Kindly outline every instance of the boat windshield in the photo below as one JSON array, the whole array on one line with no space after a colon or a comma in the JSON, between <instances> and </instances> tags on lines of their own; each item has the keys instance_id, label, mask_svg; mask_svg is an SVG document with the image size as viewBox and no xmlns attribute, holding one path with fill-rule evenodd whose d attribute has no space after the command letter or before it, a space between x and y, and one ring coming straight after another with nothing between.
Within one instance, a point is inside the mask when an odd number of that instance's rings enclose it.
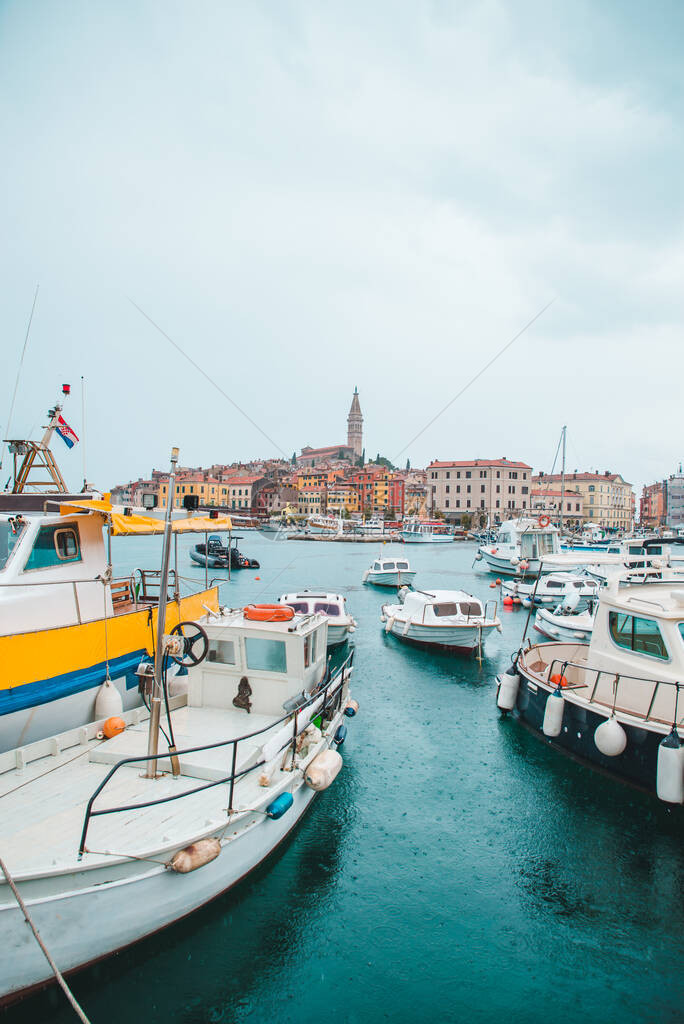
<instances>
[{"instance_id":1,"label":"boat windshield","mask_svg":"<svg viewBox=\"0 0 684 1024\"><path fill-rule=\"evenodd\" d=\"M11 521L6 520L0 523L0 571L4 569L12 552L20 539L25 529L26 524L18 518Z\"/></svg>"},{"instance_id":2,"label":"boat windshield","mask_svg":"<svg viewBox=\"0 0 684 1024\"><path fill-rule=\"evenodd\" d=\"M458 606L453 602L446 602L438 604L434 604L433 609L435 616L441 617L446 616L453 616L458 615Z\"/></svg>"},{"instance_id":3,"label":"boat windshield","mask_svg":"<svg viewBox=\"0 0 684 1024\"><path fill-rule=\"evenodd\" d=\"M409 566L409 562L397 562L397 568L400 570L408 570Z\"/></svg>"},{"instance_id":4,"label":"boat windshield","mask_svg":"<svg viewBox=\"0 0 684 1024\"><path fill-rule=\"evenodd\" d=\"M295 612L299 613L308 614L309 612L309 607L308 602L302 601L288 601L287 603Z\"/></svg>"},{"instance_id":5,"label":"boat windshield","mask_svg":"<svg viewBox=\"0 0 684 1024\"><path fill-rule=\"evenodd\" d=\"M462 614L468 617L471 616L478 616L482 615L482 608L479 602L475 601L469 602L460 602L459 607Z\"/></svg>"},{"instance_id":6,"label":"boat windshield","mask_svg":"<svg viewBox=\"0 0 684 1024\"><path fill-rule=\"evenodd\" d=\"M314 612L321 612L329 616L336 617L340 615L340 609L337 604L320 601L314 604Z\"/></svg>"}]
</instances>

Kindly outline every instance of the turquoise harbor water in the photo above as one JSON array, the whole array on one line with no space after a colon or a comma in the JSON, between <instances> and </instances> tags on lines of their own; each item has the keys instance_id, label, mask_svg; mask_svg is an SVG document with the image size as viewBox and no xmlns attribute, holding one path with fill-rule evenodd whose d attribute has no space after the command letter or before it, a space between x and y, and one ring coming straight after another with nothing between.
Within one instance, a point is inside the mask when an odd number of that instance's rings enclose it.
<instances>
[{"instance_id":1,"label":"turquoise harbor water","mask_svg":"<svg viewBox=\"0 0 684 1024\"><path fill-rule=\"evenodd\" d=\"M484 662L421 652L385 635L378 618L388 593L361 585L362 573L378 550L376 546L274 541L246 532L239 547L261 561L261 570L237 572L220 593L223 604L273 600L282 592L308 586L342 591L358 621L353 692L362 709L349 726L342 773L332 788L318 798L292 838L239 887L180 924L73 978L73 988L94 1024L198 1022L415 1021L601 1022L680 1021L684 1015L683 952L684 815L557 754L513 721L498 718L492 682L518 644L527 612L502 611L503 633L490 636ZM474 545L407 546L418 586L462 587L489 599L491 577L472 569ZM73 1021L60 992L29 998L6 1013L5 1021ZM158 563L160 541L133 539L116 544L117 570ZM200 582L205 573L186 558L190 538L180 539L182 572Z\"/></svg>"}]
</instances>

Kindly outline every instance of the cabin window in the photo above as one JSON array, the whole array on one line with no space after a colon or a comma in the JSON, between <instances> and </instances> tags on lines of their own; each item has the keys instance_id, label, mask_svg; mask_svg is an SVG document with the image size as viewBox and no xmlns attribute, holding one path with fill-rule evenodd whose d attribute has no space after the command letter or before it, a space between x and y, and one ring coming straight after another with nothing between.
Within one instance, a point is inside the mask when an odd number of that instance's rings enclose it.
<instances>
[{"instance_id":1,"label":"cabin window","mask_svg":"<svg viewBox=\"0 0 684 1024\"><path fill-rule=\"evenodd\" d=\"M559 581L552 580L548 580L546 585L548 590L555 589L564 589L564 583ZM576 584L577 586L581 586L583 584Z\"/></svg>"},{"instance_id":2,"label":"cabin window","mask_svg":"<svg viewBox=\"0 0 684 1024\"><path fill-rule=\"evenodd\" d=\"M232 665L236 665L235 649L235 645L233 641L211 639L209 643L209 648L207 658L209 662Z\"/></svg>"},{"instance_id":3,"label":"cabin window","mask_svg":"<svg viewBox=\"0 0 684 1024\"><path fill-rule=\"evenodd\" d=\"M309 614L309 608L308 603L303 601L297 602L290 601L286 604L292 608L295 612L303 614Z\"/></svg>"},{"instance_id":4,"label":"cabin window","mask_svg":"<svg viewBox=\"0 0 684 1024\"><path fill-rule=\"evenodd\" d=\"M539 535L539 549L541 554L554 552L554 534L550 533L543 533Z\"/></svg>"},{"instance_id":5,"label":"cabin window","mask_svg":"<svg viewBox=\"0 0 684 1024\"><path fill-rule=\"evenodd\" d=\"M374 571L380 571L381 569L380 563L379 562L375 562L373 567Z\"/></svg>"},{"instance_id":6,"label":"cabin window","mask_svg":"<svg viewBox=\"0 0 684 1024\"><path fill-rule=\"evenodd\" d=\"M25 528L25 523L15 521L14 526L14 531L11 522L0 522L0 570L4 569L14 548L19 540Z\"/></svg>"},{"instance_id":7,"label":"cabin window","mask_svg":"<svg viewBox=\"0 0 684 1024\"><path fill-rule=\"evenodd\" d=\"M314 612L321 612L329 616L340 616L340 609L338 605L333 603L321 602L323 601L314 603Z\"/></svg>"},{"instance_id":8,"label":"cabin window","mask_svg":"<svg viewBox=\"0 0 684 1024\"><path fill-rule=\"evenodd\" d=\"M247 662L247 666L250 670L283 673L287 672L285 641L272 639L248 637L245 641L245 646Z\"/></svg>"},{"instance_id":9,"label":"cabin window","mask_svg":"<svg viewBox=\"0 0 684 1024\"><path fill-rule=\"evenodd\" d=\"M482 608L479 602L472 601L474 602L460 602L459 607L461 614L467 616L482 616Z\"/></svg>"},{"instance_id":10,"label":"cabin window","mask_svg":"<svg viewBox=\"0 0 684 1024\"><path fill-rule=\"evenodd\" d=\"M668 654L657 622L654 620L611 611L609 615L609 627L612 638L617 646L629 649L635 652L666 660L668 659Z\"/></svg>"},{"instance_id":11,"label":"cabin window","mask_svg":"<svg viewBox=\"0 0 684 1024\"><path fill-rule=\"evenodd\" d=\"M452 602L446 602L444 603L436 604L432 605L435 616L439 617L450 616L458 615L458 608L456 604Z\"/></svg>"},{"instance_id":12,"label":"cabin window","mask_svg":"<svg viewBox=\"0 0 684 1024\"><path fill-rule=\"evenodd\" d=\"M62 527L56 526L44 526L40 528L25 566L25 571L54 567L66 562L81 561L81 557L77 526Z\"/></svg>"},{"instance_id":13,"label":"cabin window","mask_svg":"<svg viewBox=\"0 0 684 1024\"><path fill-rule=\"evenodd\" d=\"M408 570L409 568L409 563L407 562L397 562L397 569L402 570Z\"/></svg>"},{"instance_id":14,"label":"cabin window","mask_svg":"<svg viewBox=\"0 0 684 1024\"><path fill-rule=\"evenodd\" d=\"M387 570L394 570L396 567L396 563L392 561L389 561L385 562L384 567Z\"/></svg>"}]
</instances>

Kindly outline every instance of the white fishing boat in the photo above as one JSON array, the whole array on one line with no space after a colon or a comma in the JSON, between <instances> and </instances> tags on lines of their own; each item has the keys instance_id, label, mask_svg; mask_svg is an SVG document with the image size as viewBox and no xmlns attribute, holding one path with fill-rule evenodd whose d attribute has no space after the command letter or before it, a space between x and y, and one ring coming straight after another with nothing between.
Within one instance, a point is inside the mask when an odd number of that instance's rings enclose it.
<instances>
[{"instance_id":1,"label":"white fishing boat","mask_svg":"<svg viewBox=\"0 0 684 1024\"><path fill-rule=\"evenodd\" d=\"M434 522L406 521L401 529L401 537L405 543L450 543L454 541L454 535L444 523Z\"/></svg>"},{"instance_id":2,"label":"white fishing boat","mask_svg":"<svg viewBox=\"0 0 684 1024\"><path fill-rule=\"evenodd\" d=\"M386 531L385 523L383 518L376 514L374 514L364 521L352 519L351 529L354 534L365 536L382 536Z\"/></svg>"},{"instance_id":3,"label":"white fishing boat","mask_svg":"<svg viewBox=\"0 0 684 1024\"><path fill-rule=\"evenodd\" d=\"M684 588L680 582L666 581L636 584L615 579L602 590L589 643L562 641L521 646L511 668L497 679L497 704L504 713L511 712L542 737L562 751L640 787L673 804L684 804L684 701L680 700L684 667Z\"/></svg>"},{"instance_id":4,"label":"white fishing boat","mask_svg":"<svg viewBox=\"0 0 684 1024\"><path fill-rule=\"evenodd\" d=\"M357 622L347 610L344 596L336 593L318 592L312 592L305 590L300 592L285 594L279 598L279 603L290 607L300 615L325 615L328 623L327 640L327 647L331 648L346 642L354 632L357 626Z\"/></svg>"},{"instance_id":5,"label":"white fishing boat","mask_svg":"<svg viewBox=\"0 0 684 1024\"><path fill-rule=\"evenodd\" d=\"M581 603L596 598L601 585L594 577L579 573L565 572L553 572L533 580L503 580L501 586L502 596L516 599L526 607L531 603L542 605L557 604L561 601L573 600L573 609L578 608Z\"/></svg>"},{"instance_id":6,"label":"white fishing boat","mask_svg":"<svg viewBox=\"0 0 684 1024\"><path fill-rule=\"evenodd\" d=\"M327 618L321 614L301 616L281 605L208 613L197 622L178 624L167 634L164 603L160 606L153 675L144 674L150 710L139 708L0 754L0 793L2 813L0 920L4 954L0 963L0 1002L52 980L52 970L30 930L8 881L12 876L31 920L62 974L108 955L180 919L232 886L266 858L296 825L316 794L331 784L339 771L347 720L359 707L349 697L352 653L333 674L327 667ZM167 664L174 659L188 668L187 680L167 680ZM167 579L171 541L170 514L164 538L162 587Z\"/></svg>"},{"instance_id":7,"label":"white fishing boat","mask_svg":"<svg viewBox=\"0 0 684 1024\"><path fill-rule=\"evenodd\" d=\"M540 607L535 616L534 626L537 631L550 639L571 643L576 641L589 642L592 634L598 601L591 600L587 608L580 611L574 610L563 604L559 605L552 609Z\"/></svg>"},{"instance_id":8,"label":"white fishing boat","mask_svg":"<svg viewBox=\"0 0 684 1024\"><path fill-rule=\"evenodd\" d=\"M363 582L379 586L396 588L412 583L416 575L416 571L411 569L408 559L396 557L378 557L364 573Z\"/></svg>"},{"instance_id":9,"label":"white fishing boat","mask_svg":"<svg viewBox=\"0 0 684 1024\"><path fill-rule=\"evenodd\" d=\"M501 630L500 620L497 616L497 601L488 601L485 606L478 598L460 590L413 591L403 587L400 596L400 603L383 605L381 619L385 624L385 631L404 641L417 645L460 652L482 651L487 636L495 629Z\"/></svg>"}]
</instances>

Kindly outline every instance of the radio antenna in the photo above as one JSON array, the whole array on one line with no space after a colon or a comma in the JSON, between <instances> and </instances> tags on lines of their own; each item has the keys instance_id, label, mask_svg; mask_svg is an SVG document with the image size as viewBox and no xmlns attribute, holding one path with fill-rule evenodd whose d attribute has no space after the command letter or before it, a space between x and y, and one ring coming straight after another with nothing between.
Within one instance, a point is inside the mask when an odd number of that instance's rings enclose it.
<instances>
[{"instance_id":1,"label":"radio antenna","mask_svg":"<svg viewBox=\"0 0 684 1024\"><path fill-rule=\"evenodd\" d=\"M20 376L27 347L31 326L38 295L39 287L39 283L36 288L23 346L15 383L8 419L6 431L7 435L9 436ZM0 450L0 471L2 468L2 464L4 456L6 440L3 440Z\"/></svg>"}]
</instances>

